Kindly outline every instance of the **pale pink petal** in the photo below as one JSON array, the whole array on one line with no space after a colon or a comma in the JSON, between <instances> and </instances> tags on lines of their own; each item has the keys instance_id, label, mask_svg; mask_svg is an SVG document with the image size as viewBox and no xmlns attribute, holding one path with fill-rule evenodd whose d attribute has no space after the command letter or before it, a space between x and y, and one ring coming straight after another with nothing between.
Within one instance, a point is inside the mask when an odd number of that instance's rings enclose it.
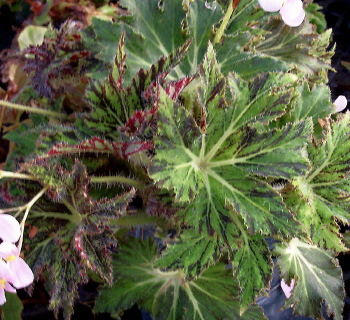
<instances>
[{"instance_id":1,"label":"pale pink petal","mask_svg":"<svg viewBox=\"0 0 350 320\"><path fill-rule=\"evenodd\" d=\"M12 284L17 289L26 287L32 283L34 279L34 276L32 271L25 261L21 258L19 257L14 260L8 262L9 270L8 282Z\"/></svg>"},{"instance_id":2,"label":"pale pink petal","mask_svg":"<svg viewBox=\"0 0 350 320\"><path fill-rule=\"evenodd\" d=\"M1 259L0 260L0 280L3 279L7 279L8 277L9 271L8 273L9 268L8 270L8 264L4 261Z\"/></svg>"},{"instance_id":3,"label":"pale pink petal","mask_svg":"<svg viewBox=\"0 0 350 320\"><path fill-rule=\"evenodd\" d=\"M305 12L306 11L302 10L299 15L295 19L291 19L289 15L282 15L281 13L281 16L285 24L291 27L297 27L301 25L305 18Z\"/></svg>"},{"instance_id":4,"label":"pale pink petal","mask_svg":"<svg viewBox=\"0 0 350 320\"><path fill-rule=\"evenodd\" d=\"M5 291L12 293L16 293L16 289L11 286L8 282L5 282L4 287Z\"/></svg>"},{"instance_id":5,"label":"pale pink petal","mask_svg":"<svg viewBox=\"0 0 350 320\"><path fill-rule=\"evenodd\" d=\"M301 0L287 0L285 2L280 10L280 15L281 13L282 17L285 17L290 20L294 20L298 17L299 17L301 13L303 10L303 4Z\"/></svg>"},{"instance_id":6,"label":"pale pink petal","mask_svg":"<svg viewBox=\"0 0 350 320\"><path fill-rule=\"evenodd\" d=\"M18 241L20 236L21 232L20 226L18 222L13 216L6 214L0 214L0 238L4 241L13 242L13 243Z\"/></svg>"},{"instance_id":7,"label":"pale pink petal","mask_svg":"<svg viewBox=\"0 0 350 320\"><path fill-rule=\"evenodd\" d=\"M271 12L276 12L280 10L282 8L284 0L258 0L260 5L264 11Z\"/></svg>"},{"instance_id":8,"label":"pale pink petal","mask_svg":"<svg viewBox=\"0 0 350 320\"><path fill-rule=\"evenodd\" d=\"M16 292L16 291L8 282L8 267L7 263L0 259L0 306L4 304L6 302L5 291L12 292Z\"/></svg>"},{"instance_id":9,"label":"pale pink petal","mask_svg":"<svg viewBox=\"0 0 350 320\"><path fill-rule=\"evenodd\" d=\"M6 260L12 257L13 256L18 256L19 254L18 248L13 243L9 242L2 242L0 245L0 257Z\"/></svg>"},{"instance_id":10,"label":"pale pink petal","mask_svg":"<svg viewBox=\"0 0 350 320\"><path fill-rule=\"evenodd\" d=\"M6 291L14 293L17 291L7 282L10 276L10 274L8 265L5 261L1 260L0 261L0 289L4 289Z\"/></svg>"},{"instance_id":11,"label":"pale pink petal","mask_svg":"<svg viewBox=\"0 0 350 320\"><path fill-rule=\"evenodd\" d=\"M347 106L347 100L345 96L341 95L334 101L334 106L335 104L336 108L335 112L340 112L344 110Z\"/></svg>"},{"instance_id":12,"label":"pale pink petal","mask_svg":"<svg viewBox=\"0 0 350 320\"><path fill-rule=\"evenodd\" d=\"M291 293L294 287L295 281L293 278L291 281L291 283L289 287L285 282L283 278L281 281L281 287L287 299L289 299L291 295Z\"/></svg>"},{"instance_id":13,"label":"pale pink petal","mask_svg":"<svg viewBox=\"0 0 350 320\"><path fill-rule=\"evenodd\" d=\"M0 282L0 306L6 303L5 291L13 293L16 293L16 290L12 287L6 282L5 283L3 286Z\"/></svg>"},{"instance_id":14,"label":"pale pink petal","mask_svg":"<svg viewBox=\"0 0 350 320\"><path fill-rule=\"evenodd\" d=\"M0 306L5 304L6 300L4 289L0 283Z\"/></svg>"}]
</instances>

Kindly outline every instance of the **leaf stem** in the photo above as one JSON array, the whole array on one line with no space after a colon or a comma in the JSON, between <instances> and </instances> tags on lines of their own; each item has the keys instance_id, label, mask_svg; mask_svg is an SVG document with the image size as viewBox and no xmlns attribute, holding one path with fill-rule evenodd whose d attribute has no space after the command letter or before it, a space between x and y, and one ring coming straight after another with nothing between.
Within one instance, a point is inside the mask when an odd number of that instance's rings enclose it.
<instances>
[{"instance_id":1,"label":"leaf stem","mask_svg":"<svg viewBox=\"0 0 350 320\"><path fill-rule=\"evenodd\" d=\"M220 43L221 40L225 30L228 24L234 10L238 5L240 1L241 0L232 0L232 1L229 5L228 9L227 10L220 26L216 33L214 40L214 43Z\"/></svg>"},{"instance_id":2,"label":"leaf stem","mask_svg":"<svg viewBox=\"0 0 350 320\"><path fill-rule=\"evenodd\" d=\"M33 180L37 180L34 176L26 174L19 173L15 172L7 171L0 170L0 179L5 178L15 178L20 179Z\"/></svg>"},{"instance_id":3,"label":"leaf stem","mask_svg":"<svg viewBox=\"0 0 350 320\"><path fill-rule=\"evenodd\" d=\"M154 216L150 216L146 214L139 214L135 215L130 215L119 217L118 219L112 220L109 222L111 226L126 227L133 227L143 225L157 225L163 229L163 230L167 228L169 222L166 218L162 217Z\"/></svg>"},{"instance_id":4,"label":"leaf stem","mask_svg":"<svg viewBox=\"0 0 350 320\"><path fill-rule=\"evenodd\" d=\"M143 189L144 187L144 185L136 180L134 179L129 178L121 176L104 176L98 177L92 176L90 182L93 183L119 183L128 184L133 186L139 189Z\"/></svg>"},{"instance_id":5,"label":"leaf stem","mask_svg":"<svg viewBox=\"0 0 350 320\"><path fill-rule=\"evenodd\" d=\"M19 240L18 247L19 252L21 251L23 240L24 228L26 220L28 216L29 212L31 208L35 203L36 201L40 199L43 194L49 189L49 186L47 185L38 192L23 208L25 208L25 212L20 224L21 230L21 235Z\"/></svg>"},{"instance_id":6,"label":"leaf stem","mask_svg":"<svg viewBox=\"0 0 350 320\"><path fill-rule=\"evenodd\" d=\"M72 219L72 215L64 213L54 212L45 212L33 211L32 209L31 216L32 217L37 217L50 218L54 218L63 220L67 220L72 222L76 222L76 221L73 217Z\"/></svg>"},{"instance_id":7,"label":"leaf stem","mask_svg":"<svg viewBox=\"0 0 350 320\"><path fill-rule=\"evenodd\" d=\"M82 218L82 216L76 208L72 205L65 199L63 198L61 201L69 210L72 214L70 221L75 222L73 223L79 224L81 222ZM73 197L72 199L74 199Z\"/></svg>"},{"instance_id":8,"label":"leaf stem","mask_svg":"<svg viewBox=\"0 0 350 320\"><path fill-rule=\"evenodd\" d=\"M30 106L27 106L10 102L4 100L0 100L0 106L4 106L5 107L27 112L41 114L49 116L53 116L59 118L67 118L67 116L61 113L44 109L39 108Z\"/></svg>"}]
</instances>

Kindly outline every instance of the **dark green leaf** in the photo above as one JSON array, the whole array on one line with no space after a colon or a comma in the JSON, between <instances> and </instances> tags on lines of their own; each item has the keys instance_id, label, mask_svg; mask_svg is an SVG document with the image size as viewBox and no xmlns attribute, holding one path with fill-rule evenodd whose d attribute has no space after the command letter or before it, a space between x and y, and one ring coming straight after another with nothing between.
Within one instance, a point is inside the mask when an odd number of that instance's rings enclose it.
<instances>
[{"instance_id":1,"label":"dark green leaf","mask_svg":"<svg viewBox=\"0 0 350 320\"><path fill-rule=\"evenodd\" d=\"M331 34L331 30L319 35L306 20L301 26L292 28L286 25L278 16L273 16L268 22L263 25L258 25L264 31L263 35L259 34L255 36L251 36L252 32L241 32L239 31L224 38L223 46L218 48L218 59L221 63L223 72L234 71L246 80L260 72L277 71L286 71L295 67L304 73L309 74L314 74L324 69L330 69L330 59L333 53L332 51L327 51Z\"/></svg>"},{"instance_id":2,"label":"dark green leaf","mask_svg":"<svg viewBox=\"0 0 350 320\"><path fill-rule=\"evenodd\" d=\"M188 39L192 39L192 43L187 56L178 68L171 74L177 78L196 73L198 65L202 60L206 50L209 39L213 37L213 24L217 23L222 16L222 12L218 3L212 10L206 6L204 1L198 0L189 2L180 0L170 0L161 2L152 0L122 0L121 5L127 8L132 16L131 28L133 32L127 32L127 38L131 40L126 42L128 59L131 72L135 72L141 67L149 68L159 57L168 55L177 48L185 43Z\"/></svg>"},{"instance_id":3,"label":"dark green leaf","mask_svg":"<svg viewBox=\"0 0 350 320\"><path fill-rule=\"evenodd\" d=\"M0 307L0 312L1 320L20 320L22 319L21 315L23 308L23 304L22 302L17 295L18 294L10 293L6 292L6 303Z\"/></svg>"},{"instance_id":4,"label":"dark green leaf","mask_svg":"<svg viewBox=\"0 0 350 320\"><path fill-rule=\"evenodd\" d=\"M194 278L202 273L208 266L212 265L217 261L221 254L221 247L217 239L199 235L193 230L184 230L182 233L180 238L174 244L169 244L166 250L156 262L156 267L171 269L171 270L178 269L183 269L184 273L187 278Z\"/></svg>"},{"instance_id":5,"label":"dark green leaf","mask_svg":"<svg viewBox=\"0 0 350 320\"><path fill-rule=\"evenodd\" d=\"M239 281L240 287L240 299L243 310L253 303L258 296L266 295L266 289L271 279L272 269L272 261L270 252L263 236L259 235L250 235L248 231L244 226L242 221L236 221L241 219L237 216L234 222L239 226L240 232L239 239L242 241L236 241L238 248L233 250L232 259L233 273L234 277Z\"/></svg>"},{"instance_id":6,"label":"dark green leaf","mask_svg":"<svg viewBox=\"0 0 350 320\"><path fill-rule=\"evenodd\" d=\"M180 269L175 271L163 271L154 267L152 262L157 252L157 246L150 240L144 241L137 239L127 238L125 244L120 248L120 252L115 261L115 270L117 281L113 287L102 289L95 305L95 312L117 312L129 308L136 302L142 308L150 312L155 319L200 319L204 320L225 319L250 319L265 319L261 309L255 305L242 314L241 313L239 304L235 299L237 293L236 282L232 277L231 270L220 263L207 269L200 277L192 281L186 281L184 272Z\"/></svg>"}]
</instances>

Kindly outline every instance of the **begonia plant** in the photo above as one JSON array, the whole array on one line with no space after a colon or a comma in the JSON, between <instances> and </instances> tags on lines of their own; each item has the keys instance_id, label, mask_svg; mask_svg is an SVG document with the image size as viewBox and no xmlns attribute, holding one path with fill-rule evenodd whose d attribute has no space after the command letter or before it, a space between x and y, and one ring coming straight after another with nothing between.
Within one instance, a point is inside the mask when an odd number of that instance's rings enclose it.
<instances>
[{"instance_id":1,"label":"begonia plant","mask_svg":"<svg viewBox=\"0 0 350 320\"><path fill-rule=\"evenodd\" d=\"M18 38L21 43L3 55L3 78L10 82L1 104L4 111L2 130L9 145L7 157L1 171L0 250L0 304L5 305L5 292L25 287L30 295L39 280L44 282L50 297L49 307L57 316L62 311L66 320L71 318L80 287L90 281L98 282L98 292L93 304L93 313L108 313L116 319L135 304L156 319L241 319L250 320L267 319L257 298L267 296L274 267L278 269L286 299L284 308L293 307L293 313L321 320L325 314L341 320L345 295L342 271L335 257L350 250L342 232L350 222L350 114L345 112L346 96L333 97L327 84L334 47L330 46L332 30L326 30L321 8L310 0L121 0L116 3L86 6L77 1L77 18L59 19L63 7L53 5L34 17L35 25L23 30Z\"/></svg>"}]
</instances>

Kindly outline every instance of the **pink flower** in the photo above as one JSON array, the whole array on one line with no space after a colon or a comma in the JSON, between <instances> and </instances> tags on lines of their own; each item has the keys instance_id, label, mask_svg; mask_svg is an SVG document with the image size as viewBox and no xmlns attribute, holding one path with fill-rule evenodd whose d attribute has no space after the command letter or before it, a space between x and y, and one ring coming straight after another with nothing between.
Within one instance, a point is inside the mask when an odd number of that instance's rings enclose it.
<instances>
[{"instance_id":1,"label":"pink flower","mask_svg":"<svg viewBox=\"0 0 350 320\"><path fill-rule=\"evenodd\" d=\"M292 279L289 287L285 282L283 278L281 281L281 287L287 299L289 299L291 295L291 293L294 288L295 281L296 280Z\"/></svg>"},{"instance_id":2,"label":"pink flower","mask_svg":"<svg viewBox=\"0 0 350 320\"><path fill-rule=\"evenodd\" d=\"M21 231L21 230L20 226L18 222L13 216L6 214L0 214L0 238L4 241L12 242L13 243L18 241L20 237Z\"/></svg>"},{"instance_id":3,"label":"pink flower","mask_svg":"<svg viewBox=\"0 0 350 320\"><path fill-rule=\"evenodd\" d=\"M8 280L9 278L8 267L7 263L0 259L0 306L4 304L6 302L5 291L13 293L14 293L17 291L9 284Z\"/></svg>"},{"instance_id":4,"label":"pink flower","mask_svg":"<svg viewBox=\"0 0 350 320\"><path fill-rule=\"evenodd\" d=\"M260 5L262 9L268 12L275 12L279 11L280 14L285 24L291 27L296 27L300 25L303 21L305 17L305 12L303 6L302 0L258 0Z\"/></svg>"},{"instance_id":5,"label":"pink flower","mask_svg":"<svg viewBox=\"0 0 350 320\"><path fill-rule=\"evenodd\" d=\"M347 100L345 96L341 95L340 94L336 100L335 100L333 104L336 106L335 112L340 112L344 110L347 106Z\"/></svg>"},{"instance_id":6,"label":"pink flower","mask_svg":"<svg viewBox=\"0 0 350 320\"><path fill-rule=\"evenodd\" d=\"M13 243L7 242L2 242L0 245L0 257L6 261L8 266L7 275L7 281L12 284L15 288L20 289L18 288L23 288L29 285L33 282L34 278L33 272L23 259L19 257L19 251L17 247Z\"/></svg>"},{"instance_id":7,"label":"pink flower","mask_svg":"<svg viewBox=\"0 0 350 320\"><path fill-rule=\"evenodd\" d=\"M279 11L282 7L284 2L284 0L259 0L259 3L263 10L269 12L275 12Z\"/></svg>"}]
</instances>

